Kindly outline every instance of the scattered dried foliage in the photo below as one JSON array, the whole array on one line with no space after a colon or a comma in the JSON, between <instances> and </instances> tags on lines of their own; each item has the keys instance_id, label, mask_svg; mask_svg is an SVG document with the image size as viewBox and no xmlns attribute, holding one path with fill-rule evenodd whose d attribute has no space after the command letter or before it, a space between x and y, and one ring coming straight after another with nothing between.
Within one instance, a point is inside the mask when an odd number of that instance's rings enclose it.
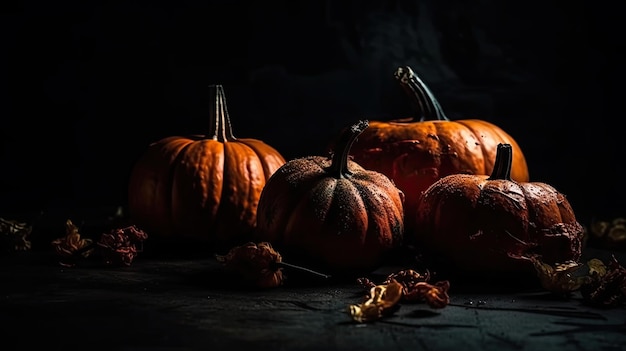
<instances>
[{"instance_id":1,"label":"scattered dried foliage","mask_svg":"<svg viewBox=\"0 0 626 351\"><path fill-rule=\"evenodd\" d=\"M580 289L583 299L587 304L599 307L609 308L621 306L626 303L626 268L619 263L613 255L603 270L593 271L591 274L591 281L582 285Z\"/></svg>"},{"instance_id":2,"label":"scattered dried foliage","mask_svg":"<svg viewBox=\"0 0 626 351\"><path fill-rule=\"evenodd\" d=\"M130 226L111 230L110 232L101 234L97 242L89 238L83 238L79 232L79 228L69 219L66 222L66 235L52 241L51 244L57 255L61 257L59 264L68 267L76 266L81 259L86 259L96 252L101 256L105 264L110 266L119 265L130 266L140 250L137 246L142 244L148 237L146 233L134 226Z\"/></svg>"},{"instance_id":3,"label":"scattered dried foliage","mask_svg":"<svg viewBox=\"0 0 626 351\"><path fill-rule=\"evenodd\" d=\"M585 263L571 262L555 265L546 264L536 257L531 258L543 288L552 293L567 295L575 291L580 291L584 302L597 307L614 307L619 306L626 302L626 270L613 255L607 264L598 258L592 258Z\"/></svg>"},{"instance_id":4,"label":"scattered dried foliage","mask_svg":"<svg viewBox=\"0 0 626 351\"><path fill-rule=\"evenodd\" d=\"M592 278L591 274L594 272L601 272L605 270L603 262L598 259L593 259L584 264L574 261L569 261L564 263L553 265L545 263L538 257L530 257L542 287L550 292L558 294L567 294L577 290L584 284L591 282Z\"/></svg>"},{"instance_id":5,"label":"scattered dried foliage","mask_svg":"<svg viewBox=\"0 0 626 351\"><path fill-rule=\"evenodd\" d=\"M446 307L450 302L449 294L450 282L446 280L430 283L430 275L427 271L424 275L412 269L405 269L393 273L387 276L385 280L380 284L376 284L367 278L363 277L357 279L357 283L364 288L369 290L366 301L357 305L350 305L349 312L353 320L360 322L366 322L375 320L389 315L395 311L396 304L400 301L410 303L425 302L429 307L438 309ZM399 289L399 296L395 296L395 289ZM390 289L391 294L384 289Z\"/></svg>"}]
</instances>

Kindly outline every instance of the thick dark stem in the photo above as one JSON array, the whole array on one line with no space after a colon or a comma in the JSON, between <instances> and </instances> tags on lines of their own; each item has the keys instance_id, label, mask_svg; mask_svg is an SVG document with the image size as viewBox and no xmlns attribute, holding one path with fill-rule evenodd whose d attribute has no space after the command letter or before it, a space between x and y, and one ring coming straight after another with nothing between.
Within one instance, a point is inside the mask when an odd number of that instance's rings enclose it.
<instances>
[{"instance_id":1,"label":"thick dark stem","mask_svg":"<svg viewBox=\"0 0 626 351\"><path fill-rule=\"evenodd\" d=\"M353 143L362 132L369 126L369 122L366 120L360 120L349 128L345 129L338 142L334 151L331 165L328 170L328 173L335 178L343 178L350 177L352 173L350 171L348 167L349 154Z\"/></svg>"},{"instance_id":2,"label":"thick dark stem","mask_svg":"<svg viewBox=\"0 0 626 351\"><path fill-rule=\"evenodd\" d=\"M491 176L487 179L492 180L511 180L512 154L512 147L510 144L506 144L500 143L497 147L496 157L493 170Z\"/></svg>"},{"instance_id":3,"label":"thick dark stem","mask_svg":"<svg viewBox=\"0 0 626 351\"><path fill-rule=\"evenodd\" d=\"M434 95L426 85L414 72L409 66L402 66L397 69L394 75L410 98L412 99L418 111L414 117L415 121L419 115L419 121L432 120L449 120Z\"/></svg>"},{"instance_id":4,"label":"thick dark stem","mask_svg":"<svg viewBox=\"0 0 626 351\"><path fill-rule=\"evenodd\" d=\"M210 128L208 136L210 138L221 142L232 141L236 139L233 135L225 97L224 90L222 85L209 85L211 100L210 112Z\"/></svg>"}]
</instances>

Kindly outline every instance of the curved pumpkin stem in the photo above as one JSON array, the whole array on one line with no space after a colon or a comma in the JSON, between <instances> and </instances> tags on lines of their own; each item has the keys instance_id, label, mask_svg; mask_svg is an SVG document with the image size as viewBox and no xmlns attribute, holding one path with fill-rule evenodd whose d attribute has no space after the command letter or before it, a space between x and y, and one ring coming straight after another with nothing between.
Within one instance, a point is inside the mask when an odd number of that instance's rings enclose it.
<instances>
[{"instance_id":1,"label":"curved pumpkin stem","mask_svg":"<svg viewBox=\"0 0 626 351\"><path fill-rule=\"evenodd\" d=\"M409 66L402 66L397 69L394 75L404 89L417 106L421 116L419 121L432 120L449 120L443 111L441 106L434 95L426 85L414 72Z\"/></svg>"},{"instance_id":2,"label":"curved pumpkin stem","mask_svg":"<svg viewBox=\"0 0 626 351\"><path fill-rule=\"evenodd\" d=\"M210 112L210 128L208 136L210 138L222 142L232 141L236 140L233 134L230 120L227 108L223 85L210 85L209 88L212 96Z\"/></svg>"},{"instance_id":3,"label":"curved pumpkin stem","mask_svg":"<svg viewBox=\"0 0 626 351\"><path fill-rule=\"evenodd\" d=\"M336 178L346 178L351 176L352 174L348 167L348 163L349 155L352 145L357 138L369 125L368 120L360 120L349 128L345 129L341 135L334 151L331 164L327 171L332 176Z\"/></svg>"},{"instance_id":4,"label":"curved pumpkin stem","mask_svg":"<svg viewBox=\"0 0 626 351\"><path fill-rule=\"evenodd\" d=\"M493 170L488 180L506 180L511 181L512 154L512 147L510 144L506 144L500 143L497 147L496 157Z\"/></svg>"}]
</instances>

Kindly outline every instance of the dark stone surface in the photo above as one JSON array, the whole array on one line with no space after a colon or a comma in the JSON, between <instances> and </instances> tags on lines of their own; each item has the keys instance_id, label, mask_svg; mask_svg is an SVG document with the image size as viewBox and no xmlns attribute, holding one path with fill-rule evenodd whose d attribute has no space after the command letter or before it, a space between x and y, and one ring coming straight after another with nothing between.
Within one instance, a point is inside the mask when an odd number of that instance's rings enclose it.
<instances>
[{"instance_id":1,"label":"dark stone surface","mask_svg":"<svg viewBox=\"0 0 626 351\"><path fill-rule=\"evenodd\" d=\"M625 307L602 309L586 306L577 292L566 298L549 294L534 284L513 288L498 280L478 285L451 281L451 304L442 309L433 309L422 303L402 304L396 314L377 322L362 324L353 322L347 312L348 305L361 302L365 291L352 281L324 281L300 277L277 288L262 290L243 288L213 259L156 258L141 255L128 267L105 267L96 261L87 261L76 267L68 268L57 265L57 256L47 253L22 252L4 256L0 260L0 319L4 341L20 348L42 347L53 349L159 350L224 349L230 348L264 350L371 350L393 349L412 350L562 350L575 348L581 350L624 350L626 343ZM594 250L587 253L593 257L605 258L611 252ZM372 274L373 280L384 276Z\"/></svg>"}]
</instances>

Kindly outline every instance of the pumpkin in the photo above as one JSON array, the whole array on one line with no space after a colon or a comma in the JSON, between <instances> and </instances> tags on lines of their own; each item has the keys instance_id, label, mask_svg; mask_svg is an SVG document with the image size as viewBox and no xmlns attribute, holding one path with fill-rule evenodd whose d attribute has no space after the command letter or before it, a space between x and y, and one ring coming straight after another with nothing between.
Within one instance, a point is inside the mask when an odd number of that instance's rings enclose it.
<instances>
[{"instance_id":1,"label":"pumpkin","mask_svg":"<svg viewBox=\"0 0 626 351\"><path fill-rule=\"evenodd\" d=\"M171 239L175 241L185 239L225 246L246 242L256 225L257 203L267 179L286 161L278 151L261 140L249 138L237 138L233 135L223 87L219 85L209 87L212 94L208 135L169 136L150 144L134 165L130 177L128 189L128 206L130 217L135 223L156 238Z\"/></svg>"},{"instance_id":2,"label":"pumpkin","mask_svg":"<svg viewBox=\"0 0 626 351\"><path fill-rule=\"evenodd\" d=\"M514 157L511 177L517 181L529 181L529 174L525 156L516 141L500 127L481 119L469 119L449 120L434 95L410 67L398 67L394 76L418 108L412 117L383 121L371 121L368 129L362 133L354 144L351 151L354 161L365 168L383 173L393 180L406 196L405 207L407 211L413 213L420 194L439 178L452 174L489 174L494 164L496 146L500 143L510 144L514 150ZM409 228L412 222L407 222Z\"/></svg>"},{"instance_id":3,"label":"pumpkin","mask_svg":"<svg viewBox=\"0 0 626 351\"><path fill-rule=\"evenodd\" d=\"M402 244L404 227L403 210L404 195L389 178L381 173L365 169L349 158L350 148L354 141L368 126L368 120L361 120L344 130L337 146L336 152L331 156L307 156L290 160L276 171L265 185L258 203L256 240L270 242L282 252L284 257L291 256L290 261L299 263L340 276L369 271L384 263L390 253Z\"/></svg>"},{"instance_id":4,"label":"pumpkin","mask_svg":"<svg viewBox=\"0 0 626 351\"><path fill-rule=\"evenodd\" d=\"M492 175L479 175L457 174L444 177L432 184L420 197L416 211L408 216L414 220L416 229L409 240L429 255L433 262L453 272L497 273L502 272L535 273L531 259L537 259L552 265L578 260L581 254L584 231L565 195L556 190L552 185L540 182L517 182L510 178L514 147L509 144L498 144Z\"/></svg>"}]
</instances>

